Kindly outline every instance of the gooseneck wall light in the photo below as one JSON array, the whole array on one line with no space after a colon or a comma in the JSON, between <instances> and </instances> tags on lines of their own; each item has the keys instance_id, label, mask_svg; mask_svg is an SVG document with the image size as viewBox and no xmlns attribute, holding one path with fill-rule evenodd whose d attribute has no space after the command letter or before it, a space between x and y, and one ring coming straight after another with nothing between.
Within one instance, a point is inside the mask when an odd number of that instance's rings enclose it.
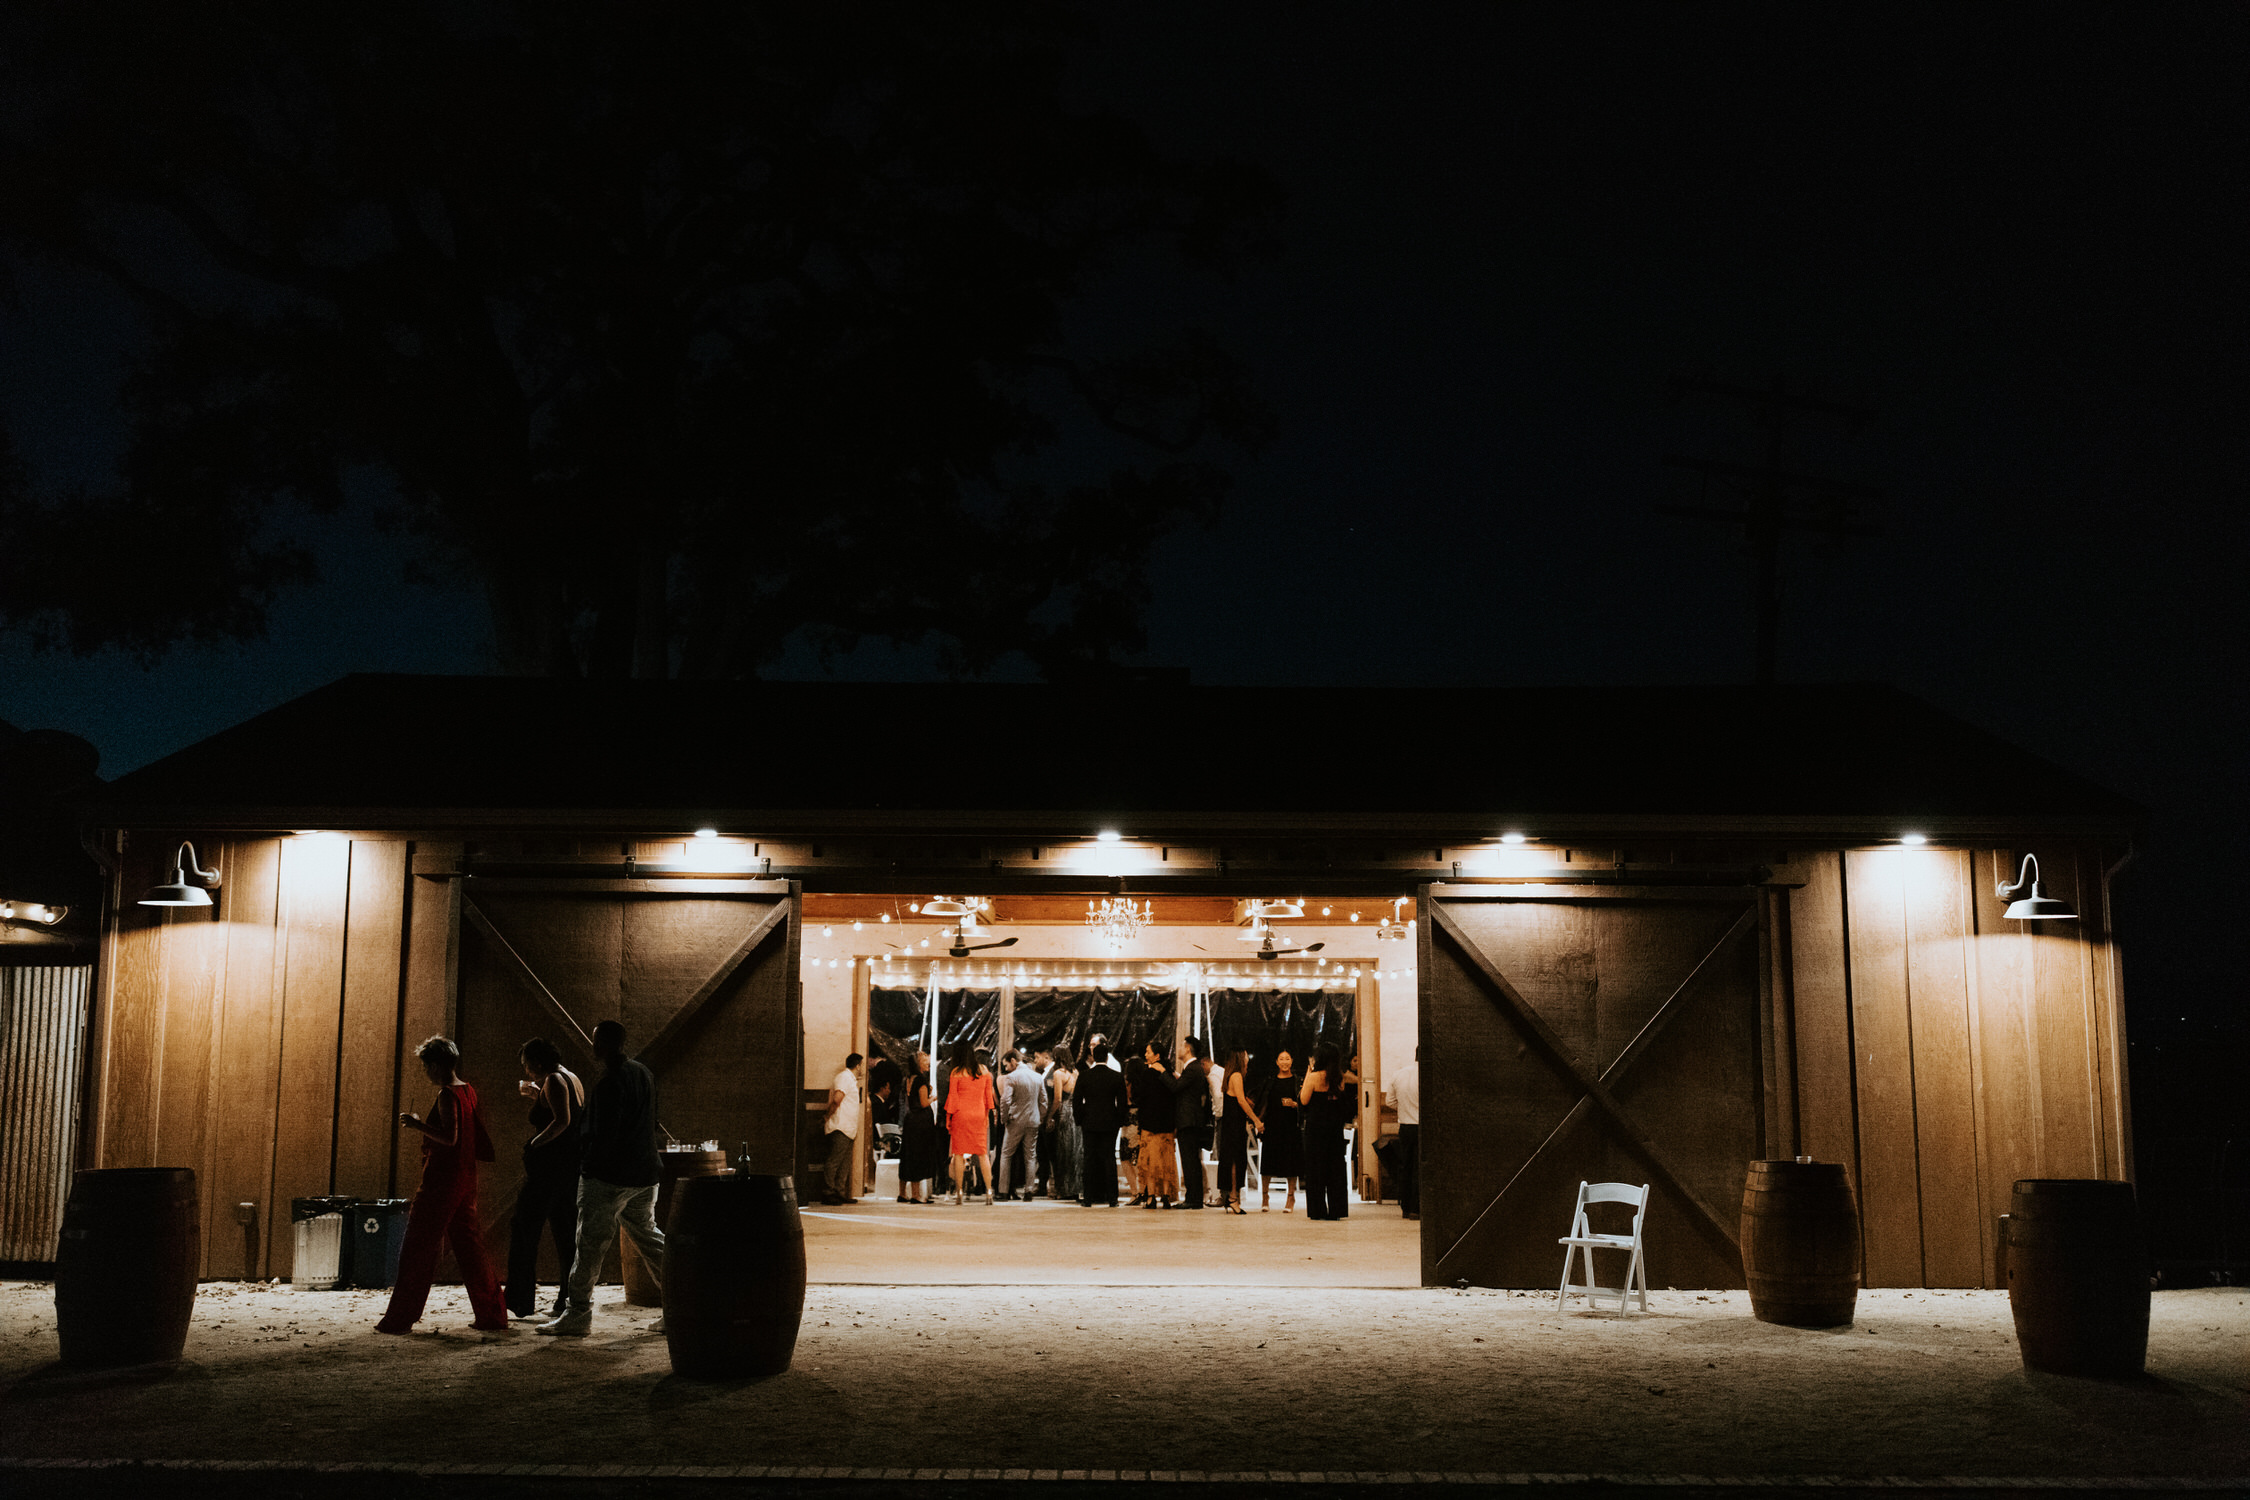
<instances>
[{"instance_id":1,"label":"gooseneck wall light","mask_svg":"<svg viewBox=\"0 0 2250 1500\"><path fill-rule=\"evenodd\" d=\"M170 882L153 887L141 898L138 905L164 907L207 907L213 904L208 890L220 886L221 876L217 869L202 869L192 842L184 841L179 848Z\"/></svg>"},{"instance_id":2,"label":"gooseneck wall light","mask_svg":"<svg viewBox=\"0 0 2250 1500\"><path fill-rule=\"evenodd\" d=\"M2078 915L2067 904L2044 895L2040 884L2038 863L2035 855L2026 853L2019 869L2019 879L2012 884L2002 880L1996 882L1996 894L1999 899L2011 901L2003 914L2006 918L2020 920L2073 919Z\"/></svg>"}]
</instances>

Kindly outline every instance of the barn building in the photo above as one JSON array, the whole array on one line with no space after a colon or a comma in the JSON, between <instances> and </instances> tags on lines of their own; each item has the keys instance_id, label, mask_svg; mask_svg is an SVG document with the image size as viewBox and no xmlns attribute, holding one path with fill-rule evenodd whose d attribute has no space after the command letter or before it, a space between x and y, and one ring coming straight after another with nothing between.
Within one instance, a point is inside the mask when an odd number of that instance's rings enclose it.
<instances>
[{"instance_id":1,"label":"barn building","mask_svg":"<svg viewBox=\"0 0 2250 1500\"><path fill-rule=\"evenodd\" d=\"M1208 1032L1262 1057L1294 1037L1348 1043L1364 1074L1355 1173L1363 1197L1382 1196L1383 1082L1420 1049L1424 1283L1551 1287L1561 1226L1579 1179L1653 1183L1648 1235L1659 1286L1740 1286L1736 1217L1748 1161L1798 1155L1845 1163L1860 1198L1868 1286L1990 1286L1994 1222L2016 1177L2131 1175L2120 967L2109 894L2142 813L2125 800L1903 694L1882 687L1304 690L1201 687L615 682L355 675L118 779L90 815L110 879L88 1005L79 1165L193 1165L203 1181L205 1276L286 1276L291 1198L408 1191L415 1166L392 1121L424 1092L411 1049L431 1032L459 1039L470 1079L504 1089L524 1036L546 1034L585 1061L584 1032L616 1015L661 1080L665 1129L779 1173L804 1169L828 1079L848 1050L891 1057L932 1036L1035 1041ZM2030 855L2050 915L2026 918L2014 885ZM190 886L210 904L142 905L162 886Z\"/></svg>"}]
</instances>

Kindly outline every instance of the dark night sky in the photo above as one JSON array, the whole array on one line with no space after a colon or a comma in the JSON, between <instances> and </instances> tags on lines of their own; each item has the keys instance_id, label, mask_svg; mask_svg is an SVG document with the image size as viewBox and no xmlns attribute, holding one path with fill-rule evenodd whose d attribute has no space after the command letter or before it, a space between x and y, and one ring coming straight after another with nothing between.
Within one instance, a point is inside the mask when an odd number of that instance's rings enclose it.
<instances>
[{"instance_id":1,"label":"dark night sky","mask_svg":"<svg viewBox=\"0 0 2250 1500\"><path fill-rule=\"evenodd\" d=\"M1777 374L1877 413L1863 434L1808 431L1798 462L1878 486L1879 539L1795 544L1788 554L1785 677L1886 679L2139 798L2157 813L2140 865L2122 887L2137 1037L2162 1040L2180 1015L2238 1027L2240 989L2209 928L2186 913L2223 853L2250 841L2240 660L2250 395L2244 292L2250 14L2236 7L1862 7L1582 7L1536 22L1516 8L1169 3L1110 8L1082 83L1176 148L1261 162L1291 195L1284 254L1228 287L1123 273L1087 307L1088 328L1140 318L1205 321L1253 365L1285 425L1215 529L1175 537L1159 566L1149 660L1190 666L1201 683L1736 681L1748 673L1750 632L1743 550L1713 527L1654 515L1654 502L1689 497L1658 460L1669 449L1750 459L1758 434L1726 405L1667 398L1676 373L1762 383ZM155 671L0 651L0 718L88 734L115 774L350 670L479 671L488 653L476 600L407 587L385 542L344 527L329 534L330 580L277 613L272 640L238 651L187 652ZM35 278L1 327L0 406L34 458L99 462L117 327L70 285ZM1393 757L1420 727L1350 724L1326 695L1270 734L1368 733ZM915 655L869 650L845 670L878 678L917 670Z\"/></svg>"}]
</instances>

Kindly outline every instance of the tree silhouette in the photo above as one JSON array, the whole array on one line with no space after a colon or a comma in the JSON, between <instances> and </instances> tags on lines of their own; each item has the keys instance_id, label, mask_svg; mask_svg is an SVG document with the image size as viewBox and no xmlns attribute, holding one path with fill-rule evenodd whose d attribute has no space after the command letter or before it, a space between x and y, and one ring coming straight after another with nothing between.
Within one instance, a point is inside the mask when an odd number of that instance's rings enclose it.
<instances>
[{"instance_id":1,"label":"tree silhouette","mask_svg":"<svg viewBox=\"0 0 2250 1500\"><path fill-rule=\"evenodd\" d=\"M1141 645L1150 547L1171 526L1212 513L1229 481L1218 457L1262 443L1271 424L1234 360L1194 328L1098 343L1068 330L1071 307L1104 271L1151 253L1229 271L1273 221L1277 194L1255 170L1168 158L1125 121L1070 107L1061 82L1072 32L1042 3L625 4L567 0L357 5L24 2L0 22L0 75L16 104L0 121L0 228L16 251L98 269L145 312L149 344L124 391L131 438L115 490L0 497L0 620L51 646L157 655L179 640L254 636L273 597L313 571L276 518L367 502L414 539L417 565L474 577L488 599L503 671L748 676L802 631L829 650L868 636L939 640L956 671L1023 650L1052 677L1092 668Z\"/></svg>"}]
</instances>

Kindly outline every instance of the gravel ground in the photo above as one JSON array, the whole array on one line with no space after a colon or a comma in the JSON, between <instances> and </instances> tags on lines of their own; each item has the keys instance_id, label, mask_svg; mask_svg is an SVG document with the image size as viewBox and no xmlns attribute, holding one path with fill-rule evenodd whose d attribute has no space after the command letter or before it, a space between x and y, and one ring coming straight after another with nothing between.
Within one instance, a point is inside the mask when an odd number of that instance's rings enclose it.
<instances>
[{"instance_id":1,"label":"gravel ground","mask_svg":"<svg viewBox=\"0 0 2250 1500\"><path fill-rule=\"evenodd\" d=\"M1413 1470L1895 1475L2250 1475L2250 1296L2237 1288L2157 1293L2147 1378L2132 1383L2026 1375L2017 1359L2004 1293L1869 1291L1851 1329L1813 1333L1756 1323L1743 1293L1658 1293L1646 1319L1557 1312L1535 1293L1280 1287L813 1287L794 1369L769 1381L713 1384L673 1377L650 1311L627 1308L606 1288L590 1340L474 1334L460 1289L440 1288L422 1334L392 1339L371 1333L384 1293L293 1293L284 1287L213 1282L202 1289L184 1363L165 1372L59 1372L50 1285L0 1282L0 1456L646 1464L796 1464L1206 1470Z\"/></svg>"}]
</instances>

